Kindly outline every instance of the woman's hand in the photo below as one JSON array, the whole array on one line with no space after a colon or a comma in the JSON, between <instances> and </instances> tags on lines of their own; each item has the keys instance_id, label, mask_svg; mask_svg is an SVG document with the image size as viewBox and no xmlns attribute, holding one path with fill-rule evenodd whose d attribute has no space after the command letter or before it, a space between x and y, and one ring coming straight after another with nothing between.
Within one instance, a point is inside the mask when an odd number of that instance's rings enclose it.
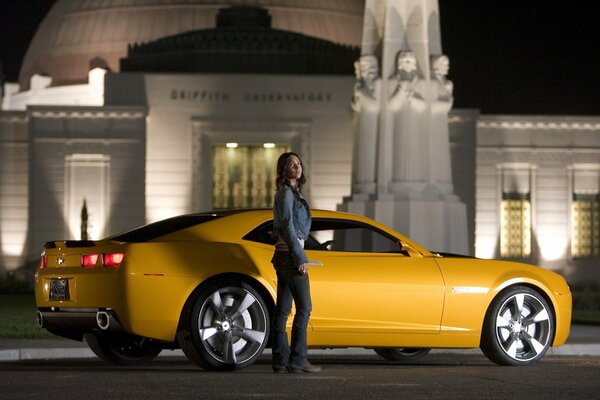
<instances>
[{"instance_id":1,"label":"woman's hand","mask_svg":"<svg viewBox=\"0 0 600 400\"><path fill-rule=\"evenodd\" d=\"M301 273L299 274L306 275L308 272L308 264L304 263L297 266L298 270Z\"/></svg>"}]
</instances>

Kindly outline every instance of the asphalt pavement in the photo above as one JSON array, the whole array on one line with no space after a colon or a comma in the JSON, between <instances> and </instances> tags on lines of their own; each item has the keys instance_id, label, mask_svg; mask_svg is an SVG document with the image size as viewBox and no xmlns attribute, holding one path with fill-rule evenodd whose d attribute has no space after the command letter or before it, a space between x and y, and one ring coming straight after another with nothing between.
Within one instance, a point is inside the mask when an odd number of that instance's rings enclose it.
<instances>
[{"instance_id":1,"label":"asphalt pavement","mask_svg":"<svg viewBox=\"0 0 600 400\"><path fill-rule=\"evenodd\" d=\"M96 357L85 343L67 339L58 338L56 339L6 339L0 340L0 362L5 361L34 360L80 358L91 358ZM572 325L570 334L566 344L560 347L552 348L548 351L548 355L600 356L600 326L586 325ZM332 355L349 356L372 354L372 350L360 348L309 350L309 355ZM480 354L480 349L434 349L431 353L443 353ZM158 357L184 356L181 350L164 350ZM268 348L265 353L271 353Z\"/></svg>"}]
</instances>

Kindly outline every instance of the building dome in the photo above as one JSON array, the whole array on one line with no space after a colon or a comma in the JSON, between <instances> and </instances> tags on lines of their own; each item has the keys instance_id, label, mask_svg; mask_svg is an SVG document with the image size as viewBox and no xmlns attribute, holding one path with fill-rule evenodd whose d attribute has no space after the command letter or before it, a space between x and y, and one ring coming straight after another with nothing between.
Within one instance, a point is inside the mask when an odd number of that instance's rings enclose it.
<instances>
[{"instance_id":1,"label":"building dome","mask_svg":"<svg viewBox=\"0 0 600 400\"><path fill-rule=\"evenodd\" d=\"M29 79L35 74L44 74L52 77L54 86L86 82L90 68L103 67L117 73L120 69L120 59L126 57L129 44L148 42L164 37L195 30L214 28L217 14L220 9L234 5L263 7L272 16L272 28L294 32L344 45L359 46L361 41L364 0L92 0L82 1L58 0L42 22L26 54L19 77L22 90L29 88Z\"/></svg>"},{"instance_id":2,"label":"building dome","mask_svg":"<svg viewBox=\"0 0 600 400\"><path fill-rule=\"evenodd\" d=\"M121 72L163 72L208 73L277 74L352 75L354 71L354 62L360 55L360 47L339 44L294 32L275 29L271 28L271 18L266 9L239 5L220 9L217 18L216 28L196 30L165 37L145 43L130 45L127 57L121 59L120 66Z\"/></svg>"}]
</instances>

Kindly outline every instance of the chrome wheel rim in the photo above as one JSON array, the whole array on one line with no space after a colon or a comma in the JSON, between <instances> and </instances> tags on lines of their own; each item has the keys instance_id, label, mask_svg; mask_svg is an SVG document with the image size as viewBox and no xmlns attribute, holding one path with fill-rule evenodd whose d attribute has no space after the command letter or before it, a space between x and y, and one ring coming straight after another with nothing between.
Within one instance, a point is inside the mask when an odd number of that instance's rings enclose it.
<instances>
[{"instance_id":1,"label":"chrome wheel rim","mask_svg":"<svg viewBox=\"0 0 600 400\"><path fill-rule=\"evenodd\" d=\"M545 305L535 296L525 293L518 293L509 297L500 307L496 317L496 338L501 348L508 357L520 362L526 362L542 356L546 351L551 341L551 317Z\"/></svg>"},{"instance_id":2,"label":"chrome wheel rim","mask_svg":"<svg viewBox=\"0 0 600 400\"><path fill-rule=\"evenodd\" d=\"M213 292L204 302L201 307L198 322L198 333L203 346L214 359L224 364L241 364L253 358L263 349L267 336L267 314L262 304L251 292L239 287L226 287Z\"/></svg>"}]
</instances>

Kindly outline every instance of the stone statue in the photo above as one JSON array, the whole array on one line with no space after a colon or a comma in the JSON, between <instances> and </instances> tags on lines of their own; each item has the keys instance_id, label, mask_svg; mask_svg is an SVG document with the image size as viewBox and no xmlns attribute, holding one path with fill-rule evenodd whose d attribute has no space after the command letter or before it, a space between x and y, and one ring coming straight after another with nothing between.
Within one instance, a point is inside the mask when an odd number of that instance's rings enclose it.
<instances>
[{"instance_id":1,"label":"stone statue","mask_svg":"<svg viewBox=\"0 0 600 400\"><path fill-rule=\"evenodd\" d=\"M451 177L448 129L448 114L453 102L452 84L446 77L449 63L442 50L438 0L365 0L362 43L362 54L367 54L355 64L357 80L354 90L352 107L355 113L352 195L345 198L339 209L390 222L394 228L430 248L461 254L469 254L466 206L454 192Z\"/></svg>"},{"instance_id":2,"label":"stone statue","mask_svg":"<svg viewBox=\"0 0 600 400\"><path fill-rule=\"evenodd\" d=\"M444 193L450 193L453 191L451 170L448 121L448 114L453 104L453 85L451 81L446 78L449 68L449 58L445 55L432 55L430 59L432 78L430 82L431 95L429 127L430 147L430 182L437 186Z\"/></svg>"},{"instance_id":3,"label":"stone statue","mask_svg":"<svg viewBox=\"0 0 600 400\"><path fill-rule=\"evenodd\" d=\"M423 126L424 116L427 106L423 93L424 81L419 78L417 71L417 61L414 53L409 51L401 51L397 53L396 64L396 70L388 81L388 93L390 93L388 101L388 129L392 129L393 147L393 156L392 191L397 192L399 187L406 182L425 182L427 174L427 159L422 155L425 148L426 136L423 132Z\"/></svg>"},{"instance_id":4,"label":"stone statue","mask_svg":"<svg viewBox=\"0 0 600 400\"><path fill-rule=\"evenodd\" d=\"M356 125L354 141L354 159L353 177L354 193L375 193L377 133L379 122L381 83L377 58L373 55L363 55L355 64L355 70L357 77L357 82L354 89L352 107L356 114Z\"/></svg>"}]
</instances>

